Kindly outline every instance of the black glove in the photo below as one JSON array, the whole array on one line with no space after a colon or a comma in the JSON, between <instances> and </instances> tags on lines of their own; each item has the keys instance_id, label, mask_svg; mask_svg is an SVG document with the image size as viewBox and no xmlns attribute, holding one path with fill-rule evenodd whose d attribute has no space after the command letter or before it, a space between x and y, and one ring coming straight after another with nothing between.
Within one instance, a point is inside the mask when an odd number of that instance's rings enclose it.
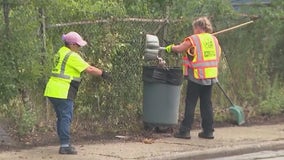
<instances>
[{"instance_id":1,"label":"black glove","mask_svg":"<svg viewBox=\"0 0 284 160\"><path fill-rule=\"evenodd\" d=\"M106 80L111 80L111 74L109 72L103 71L102 72L102 73L101 77Z\"/></svg>"}]
</instances>

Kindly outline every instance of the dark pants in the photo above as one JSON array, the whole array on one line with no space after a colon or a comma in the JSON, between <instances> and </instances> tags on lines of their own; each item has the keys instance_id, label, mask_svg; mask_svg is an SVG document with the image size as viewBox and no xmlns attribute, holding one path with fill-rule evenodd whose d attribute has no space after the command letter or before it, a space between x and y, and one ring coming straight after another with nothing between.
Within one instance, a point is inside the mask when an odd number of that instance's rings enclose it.
<instances>
[{"instance_id":1,"label":"dark pants","mask_svg":"<svg viewBox=\"0 0 284 160\"><path fill-rule=\"evenodd\" d=\"M63 145L69 145L70 143L70 128L73 115L73 106L74 104L72 100L65 99L51 98L49 96L49 99L53 105L53 107L56 113L57 119L57 133L60 140L60 144Z\"/></svg>"},{"instance_id":2,"label":"dark pants","mask_svg":"<svg viewBox=\"0 0 284 160\"><path fill-rule=\"evenodd\" d=\"M213 126L213 111L211 99L212 91L212 85L200 85L189 80L188 82L186 100L186 105L185 109L184 118L181 125L181 128L184 128L188 130L191 130L194 119L195 108L198 100L199 97L200 99L200 109L202 121L202 127L204 132L209 133L210 133L214 131Z\"/></svg>"}]
</instances>

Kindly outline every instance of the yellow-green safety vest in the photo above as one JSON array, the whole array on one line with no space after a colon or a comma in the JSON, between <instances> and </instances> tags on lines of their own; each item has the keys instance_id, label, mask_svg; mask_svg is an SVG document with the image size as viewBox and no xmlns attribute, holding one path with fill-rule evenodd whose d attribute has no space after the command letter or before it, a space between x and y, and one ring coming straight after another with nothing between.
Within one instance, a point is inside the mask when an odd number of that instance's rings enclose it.
<instances>
[{"instance_id":1,"label":"yellow-green safety vest","mask_svg":"<svg viewBox=\"0 0 284 160\"><path fill-rule=\"evenodd\" d=\"M195 34L185 39L190 41L193 47L194 53L192 54L193 56L193 60L189 62L188 58L184 58L183 61L184 68L189 68L193 69L194 78L199 79L203 79L216 78L218 75L218 67L219 59L221 54L221 50L220 46L216 37L210 34L206 33L201 33L203 34ZM186 73L188 72L183 72Z\"/></svg>"},{"instance_id":2,"label":"yellow-green safety vest","mask_svg":"<svg viewBox=\"0 0 284 160\"><path fill-rule=\"evenodd\" d=\"M51 76L46 86L45 93L44 91L44 96L63 99L69 99L73 100L76 96L81 79L81 72L85 70L89 65L89 64L82 59L79 54L70 50L70 49L66 47L62 47L57 53L54 57L53 67L52 71Z\"/></svg>"}]
</instances>

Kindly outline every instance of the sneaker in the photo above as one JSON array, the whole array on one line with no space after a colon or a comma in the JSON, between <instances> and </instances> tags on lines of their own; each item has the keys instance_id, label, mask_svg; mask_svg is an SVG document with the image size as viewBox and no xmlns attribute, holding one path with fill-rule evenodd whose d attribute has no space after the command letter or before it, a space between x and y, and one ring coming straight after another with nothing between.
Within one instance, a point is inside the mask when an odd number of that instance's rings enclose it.
<instances>
[{"instance_id":1,"label":"sneaker","mask_svg":"<svg viewBox=\"0 0 284 160\"><path fill-rule=\"evenodd\" d=\"M190 132L189 131L185 132L187 131L182 132L180 131L174 134L175 139L176 138L189 139L191 139Z\"/></svg>"},{"instance_id":2,"label":"sneaker","mask_svg":"<svg viewBox=\"0 0 284 160\"><path fill-rule=\"evenodd\" d=\"M67 147L60 147L59 152L59 154L73 154L73 155L77 154L77 152L75 148L71 146Z\"/></svg>"},{"instance_id":3,"label":"sneaker","mask_svg":"<svg viewBox=\"0 0 284 160\"><path fill-rule=\"evenodd\" d=\"M208 139L214 139L214 137L213 132L208 133L204 132L200 132L198 135L199 138Z\"/></svg>"}]
</instances>

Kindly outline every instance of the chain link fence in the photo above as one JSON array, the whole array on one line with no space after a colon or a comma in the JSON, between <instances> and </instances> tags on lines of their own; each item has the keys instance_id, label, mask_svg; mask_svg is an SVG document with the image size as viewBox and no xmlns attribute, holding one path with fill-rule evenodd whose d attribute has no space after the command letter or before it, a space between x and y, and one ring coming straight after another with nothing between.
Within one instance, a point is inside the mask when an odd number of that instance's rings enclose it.
<instances>
[{"instance_id":1,"label":"chain link fence","mask_svg":"<svg viewBox=\"0 0 284 160\"><path fill-rule=\"evenodd\" d=\"M119 129L136 129L141 125L134 125L141 122L142 110L142 66L148 63L143 60L146 33L158 35L161 40L161 45L168 43L162 40L167 36L167 27L171 22L167 19L121 18L119 19L108 19L96 21L88 21L74 22L63 24L54 24L46 25L46 39L47 45L53 46L51 51L47 46L47 52L49 57L56 53L58 48L63 45L61 39L61 35L70 31L75 31L81 34L88 43L88 46L82 49L82 55L86 61L94 63L96 67L112 72L112 78L111 82L101 80L100 78L85 75L77 98L75 110L77 114L78 121L84 121L85 123L78 123L79 126L89 129L92 128L103 128L112 130ZM180 65L179 61L175 60L178 64L175 63L171 65Z\"/></svg>"},{"instance_id":2,"label":"chain link fence","mask_svg":"<svg viewBox=\"0 0 284 160\"><path fill-rule=\"evenodd\" d=\"M142 113L142 65L152 65L143 60L145 41L145 34L153 34L158 36L160 40L160 44L164 46L169 44L181 42L183 38L190 34L190 25L184 25L184 21L180 20L158 19L130 18L118 18L116 19L105 19L94 21L84 21L46 25L46 43L53 47L47 47L47 52L50 59L57 50L62 45L61 35L70 31L75 31L81 34L85 38L88 43L87 47L83 48L82 55L86 61L94 63L98 67L111 72L113 77L111 82L104 81L99 78L84 75L84 80L81 85L78 97L76 100L77 125L86 129L94 128L92 129L103 128L112 130L117 129L132 129L137 130L137 127L141 127ZM213 97L217 112L221 119L226 119L229 114L225 114L227 102L222 96L220 91L216 90ZM166 54L161 51L161 56L165 58L169 66L181 67L181 55L173 54ZM227 60L223 56L220 67L220 75L221 79L228 79L229 71ZM184 101L186 80L182 90L181 105L183 109ZM227 91L233 92L234 87Z\"/></svg>"}]
</instances>

